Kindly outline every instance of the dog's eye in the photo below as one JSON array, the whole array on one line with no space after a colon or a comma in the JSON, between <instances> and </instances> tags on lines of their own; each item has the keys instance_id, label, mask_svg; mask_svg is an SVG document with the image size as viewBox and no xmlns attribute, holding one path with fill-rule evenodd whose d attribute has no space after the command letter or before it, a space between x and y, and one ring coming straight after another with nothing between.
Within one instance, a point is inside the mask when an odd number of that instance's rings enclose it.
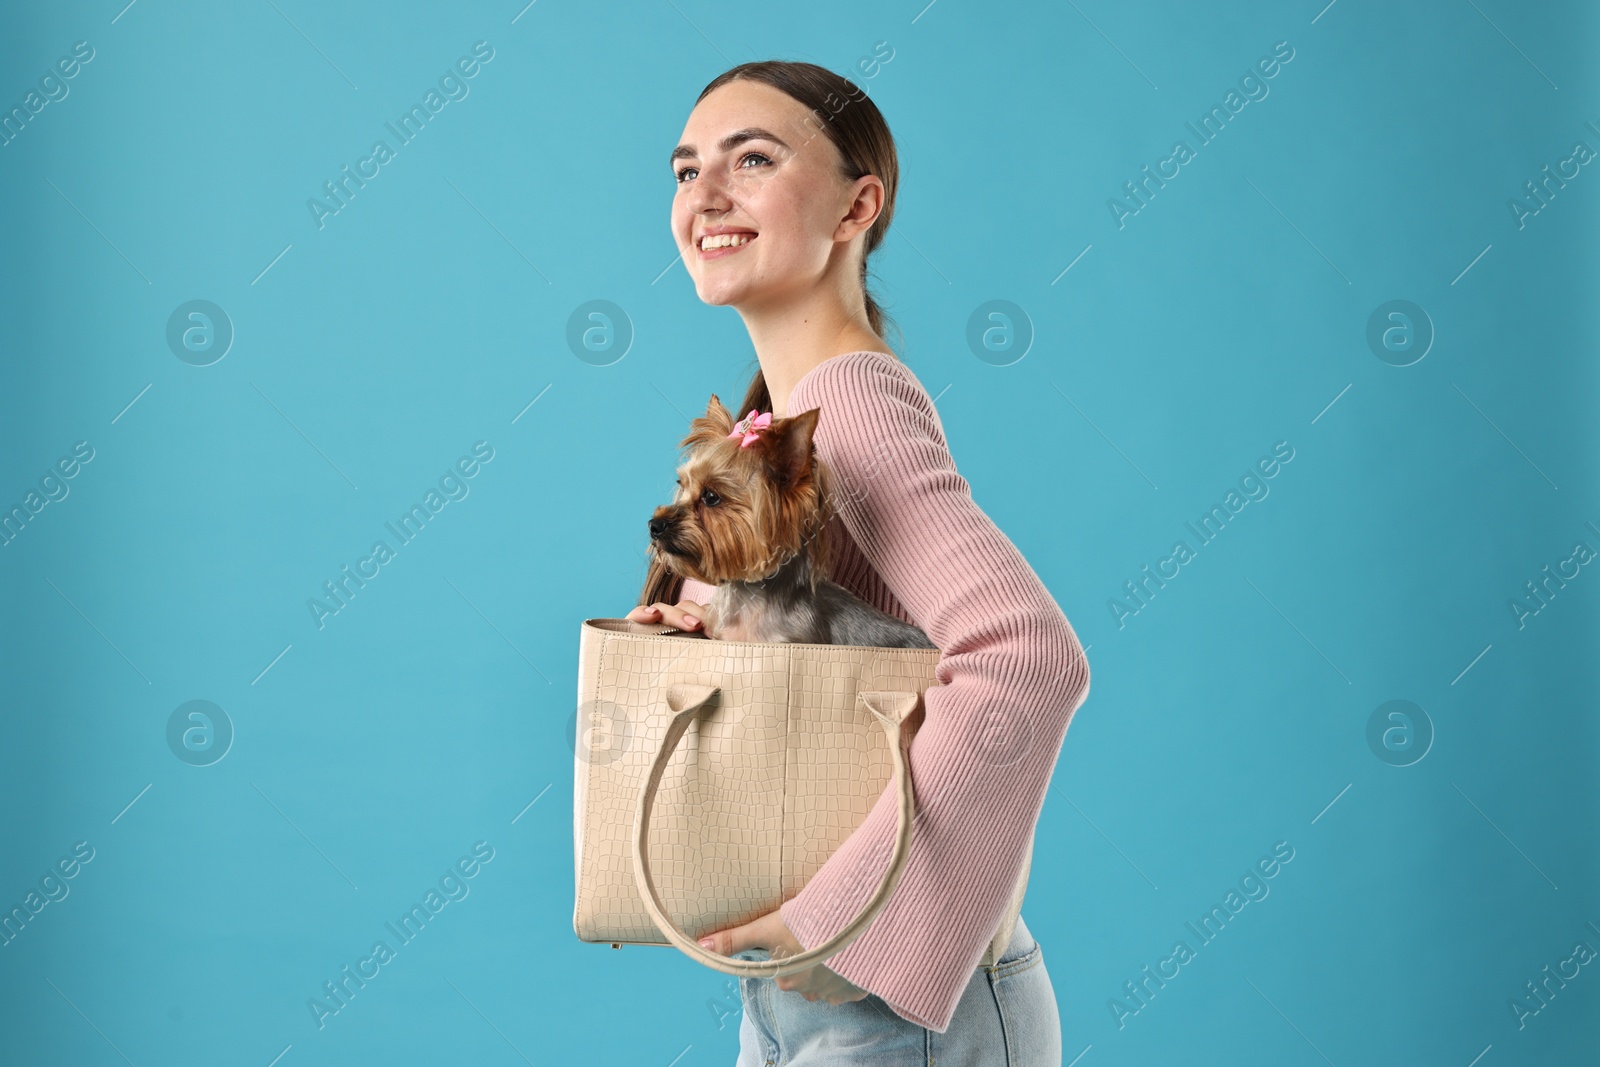
<instances>
[{"instance_id":1,"label":"dog's eye","mask_svg":"<svg viewBox=\"0 0 1600 1067\"><path fill-rule=\"evenodd\" d=\"M708 506L715 506L721 502L721 498L715 491L708 487L703 490L701 496L701 502Z\"/></svg>"}]
</instances>

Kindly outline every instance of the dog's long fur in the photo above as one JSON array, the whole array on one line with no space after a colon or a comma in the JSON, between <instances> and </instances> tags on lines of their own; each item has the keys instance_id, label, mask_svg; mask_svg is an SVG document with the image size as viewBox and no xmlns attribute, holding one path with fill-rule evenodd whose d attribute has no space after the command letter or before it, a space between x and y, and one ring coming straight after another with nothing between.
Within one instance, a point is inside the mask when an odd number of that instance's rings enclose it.
<instances>
[{"instance_id":1,"label":"dog's long fur","mask_svg":"<svg viewBox=\"0 0 1600 1067\"><path fill-rule=\"evenodd\" d=\"M813 438L819 415L817 408L772 422L748 448L731 436L736 420L713 393L705 414L692 420L690 431L680 444L689 451L678 469L678 487L673 503L656 508L650 522L651 549L673 573L717 587L703 619L706 636L719 640L861 645L884 647L936 647L921 629L876 609L826 577L832 555L827 530L832 515L829 472L814 450Z\"/></svg>"}]
</instances>

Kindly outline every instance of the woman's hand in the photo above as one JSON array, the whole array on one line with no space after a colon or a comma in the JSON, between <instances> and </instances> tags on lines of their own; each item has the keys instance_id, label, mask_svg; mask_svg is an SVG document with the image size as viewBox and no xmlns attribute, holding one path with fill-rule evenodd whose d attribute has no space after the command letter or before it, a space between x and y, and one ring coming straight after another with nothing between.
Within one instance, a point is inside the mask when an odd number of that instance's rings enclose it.
<instances>
[{"instance_id":1,"label":"woman's hand","mask_svg":"<svg viewBox=\"0 0 1600 1067\"><path fill-rule=\"evenodd\" d=\"M632 609L625 617L629 620L642 623L662 622L686 631L701 630L706 606L685 599L674 606L661 601L651 605L641 605Z\"/></svg>"},{"instance_id":2,"label":"woman's hand","mask_svg":"<svg viewBox=\"0 0 1600 1067\"><path fill-rule=\"evenodd\" d=\"M730 956L750 948L766 948L774 960L798 955L805 950L781 918L780 912L775 910L747 924L714 933L701 939L701 946L720 955ZM863 999L870 993L821 963L808 969L774 979L778 988L785 991L797 991L809 1001L824 1000L833 1005Z\"/></svg>"}]
</instances>

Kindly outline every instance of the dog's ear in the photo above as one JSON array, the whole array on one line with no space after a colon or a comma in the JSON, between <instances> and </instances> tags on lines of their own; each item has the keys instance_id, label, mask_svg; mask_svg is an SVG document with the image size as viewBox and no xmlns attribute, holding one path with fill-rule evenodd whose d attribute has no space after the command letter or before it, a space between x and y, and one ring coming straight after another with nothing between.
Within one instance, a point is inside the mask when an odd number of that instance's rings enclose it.
<instances>
[{"instance_id":1,"label":"dog's ear","mask_svg":"<svg viewBox=\"0 0 1600 1067\"><path fill-rule=\"evenodd\" d=\"M761 440L767 462L777 475L781 484L794 486L810 472L812 466L814 434L820 411L814 408L793 417L774 420L769 432L763 434Z\"/></svg>"},{"instance_id":2,"label":"dog's ear","mask_svg":"<svg viewBox=\"0 0 1600 1067\"><path fill-rule=\"evenodd\" d=\"M680 443L680 448L692 447L726 437L731 433L735 420L714 392L710 397L705 414L691 420L690 431Z\"/></svg>"},{"instance_id":3,"label":"dog's ear","mask_svg":"<svg viewBox=\"0 0 1600 1067\"><path fill-rule=\"evenodd\" d=\"M721 402L717 394L712 393L707 406L705 417L721 427L726 431L731 431L735 419Z\"/></svg>"}]
</instances>

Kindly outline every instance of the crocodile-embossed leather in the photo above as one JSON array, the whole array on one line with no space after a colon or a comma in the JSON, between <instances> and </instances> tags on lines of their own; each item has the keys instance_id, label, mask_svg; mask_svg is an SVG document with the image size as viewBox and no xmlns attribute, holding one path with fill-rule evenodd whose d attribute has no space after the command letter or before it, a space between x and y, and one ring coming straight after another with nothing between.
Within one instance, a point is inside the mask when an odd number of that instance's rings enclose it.
<instances>
[{"instance_id":1,"label":"crocodile-embossed leather","mask_svg":"<svg viewBox=\"0 0 1600 1067\"><path fill-rule=\"evenodd\" d=\"M894 776L886 724L860 694L915 694L894 712L919 723L923 692L936 683L937 649L713 641L666 626L603 618L584 620L580 636L574 818L575 878L574 930L580 940L597 943L675 945L701 962L734 972L704 958L693 939L752 921L794 896L863 820ZM1031 867L1031 846L1009 906L980 964L992 966L1011 938ZM651 769L675 718L681 724L651 800L648 835L639 835L635 821ZM840 951L868 923L858 922L815 951ZM657 927L646 902L651 887L674 935ZM774 963L728 961L768 973L786 973ZM634 869L635 840L643 840L647 871ZM899 871L888 869L882 885L891 889ZM666 698L677 687L678 711ZM605 737L603 749L586 742Z\"/></svg>"}]
</instances>

